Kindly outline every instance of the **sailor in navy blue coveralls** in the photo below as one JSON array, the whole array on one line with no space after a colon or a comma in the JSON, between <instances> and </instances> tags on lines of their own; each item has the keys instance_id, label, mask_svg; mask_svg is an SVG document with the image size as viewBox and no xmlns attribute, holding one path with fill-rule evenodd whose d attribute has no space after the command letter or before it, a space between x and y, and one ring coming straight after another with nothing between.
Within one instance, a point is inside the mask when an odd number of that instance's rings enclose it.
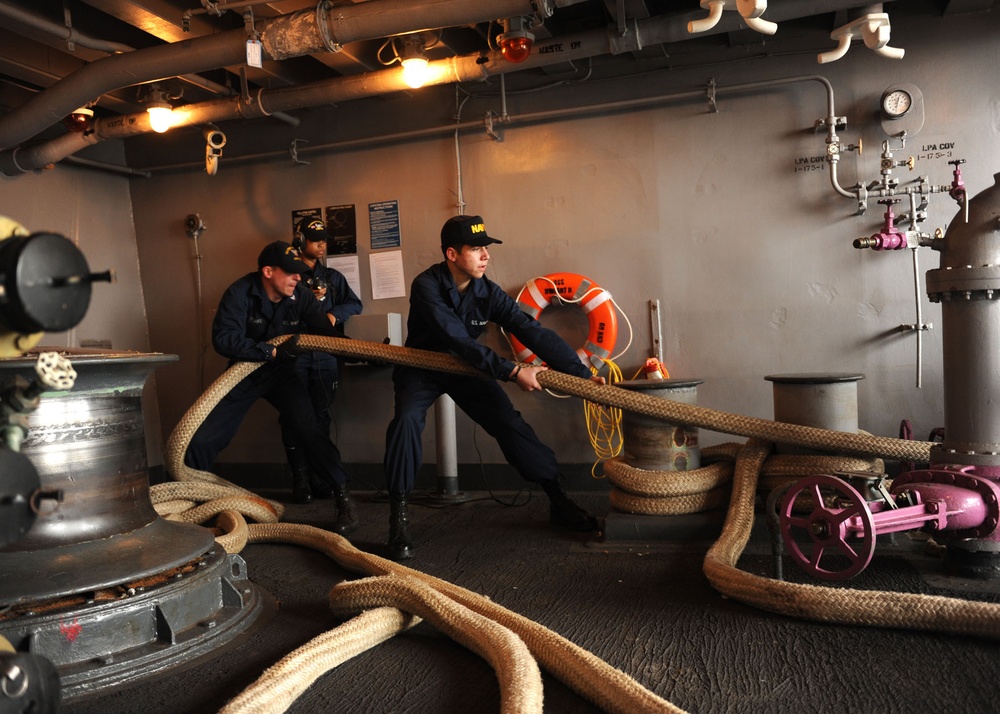
<instances>
[{"instance_id":1,"label":"sailor in navy blue coveralls","mask_svg":"<svg viewBox=\"0 0 1000 714\"><path fill-rule=\"evenodd\" d=\"M296 227L296 235L292 245L299 251L299 257L309 269L302 274L302 282L309 288L331 320L338 335L342 337L349 317L362 313L362 303L341 273L323 263L329 236L322 220L313 216L301 220ZM296 362L301 378L305 381L317 422L329 436L332 421L331 411L339 380L339 363L335 355L318 351L300 357ZM294 433L290 433L289 425L285 422L282 426L282 439L293 478L293 499L299 503L309 503L314 498L329 498L333 495L330 487L323 482L309 465Z\"/></svg>"},{"instance_id":2,"label":"sailor in navy blue coveralls","mask_svg":"<svg viewBox=\"0 0 1000 714\"><path fill-rule=\"evenodd\" d=\"M344 495L346 506L338 513L337 528L342 533L356 524L346 488L349 477L343 466L339 452L322 425L318 423L304 382L296 366L297 360L304 357L267 344L267 340L280 335L304 333L327 335L336 334L335 328L309 289L299 280L306 268L290 244L277 241L266 246L258 258L259 270L245 275L230 286L223 295L213 323L213 344L217 352L234 362L245 361L265 363L241 380L216 406L196 431L185 454L185 463L192 468L210 471L217 456L232 440L247 412L257 399L264 398L278 410L281 424L295 435L311 467L336 491Z\"/></svg>"},{"instance_id":3,"label":"sailor in navy blue coveralls","mask_svg":"<svg viewBox=\"0 0 1000 714\"><path fill-rule=\"evenodd\" d=\"M554 369L604 384L603 377L595 377L563 339L521 311L511 297L484 275L489 256L486 245L502 242L488 236L480 216L455 216L442 229L441 244L446 260L423 271L412 283L405 346L453 354L498 380L515 382L526 391L541 389L536 374L545 367L520 366L477 341L491 321L514 335ZM447 393L464 412L496 439L507 461L527 480L539 483L550 497L552 522L580 531L596 528L596 520L569 500L558 481L558 465L553 451L539 440L497 381L401 366L393 370L395 394L394 417L387 430L384 466L390 498L390 555L396 559L408 558L412 553L405 499L412 489L422 458L422 435L428 409L441 394Z\"/></svg>"}]
</instances>

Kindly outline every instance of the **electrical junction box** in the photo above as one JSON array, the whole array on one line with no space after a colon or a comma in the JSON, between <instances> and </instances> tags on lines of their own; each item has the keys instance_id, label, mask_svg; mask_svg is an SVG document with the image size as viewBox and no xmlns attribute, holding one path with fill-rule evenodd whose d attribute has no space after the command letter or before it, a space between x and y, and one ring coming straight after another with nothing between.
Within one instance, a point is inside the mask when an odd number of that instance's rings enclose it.
<instances>
[{"instance_id":1,"label":"electrical junction box","mask_svg":"<svg viewBox=\"0 0 1000 714\"><path fill-rule=\"evenodd\" d=\"M403 344L402 325L402 317L400 313L389 313L385 314L361 314L350 317L346 324L345 334L352 339L400 346Z\"/></svg>"}]
</instances>

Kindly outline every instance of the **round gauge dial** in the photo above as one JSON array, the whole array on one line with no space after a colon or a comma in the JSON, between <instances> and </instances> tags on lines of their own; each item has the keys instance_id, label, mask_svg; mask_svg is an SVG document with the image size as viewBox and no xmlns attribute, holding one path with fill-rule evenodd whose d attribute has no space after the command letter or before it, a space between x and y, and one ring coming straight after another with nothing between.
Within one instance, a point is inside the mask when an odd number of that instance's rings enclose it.
<instances>
[{"instance_id":1,"label":"round gauge dial","mask_svg":"<svg viewBox=\"0 0 1000 714\"><path fill-rule=\"evenodd\" d=\"M885 93L882 98L882 109L886 116L893 118L901 117L909 111L912 105L912 98L909 92L902 89L895 89Z\"/></svg>"}]
</instances>

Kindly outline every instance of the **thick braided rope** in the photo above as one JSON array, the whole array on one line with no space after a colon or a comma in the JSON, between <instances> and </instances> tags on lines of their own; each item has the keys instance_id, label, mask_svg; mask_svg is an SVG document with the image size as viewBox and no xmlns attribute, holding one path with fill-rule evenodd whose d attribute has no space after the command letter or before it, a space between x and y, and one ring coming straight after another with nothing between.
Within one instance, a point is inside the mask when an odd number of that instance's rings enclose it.
<instances>
[{"instance_id":1,"label":"thick braided rope","mask_svg":"<svg viewBox=\"0 0 1000 714\"><path fill-rule=\"evenodd\" d=\"M730 482L732 478L732 463L718 462L696 469L681 471L647 470L629 465L618 457L604 462L603 466L605 474L613 485L633 495L655 497L681 496L710 490ZM791 455L773 454L764 462L762 474L766 476L799 477L815 474L849 471L877 474L883 473L884 467L881 460L819 455Z\"/></svg>"},{"instance_id":2,"label":"thick braided rope","mask_svg":"<svg viewBox=\"0 0 1000 714\"><path fill-rule=\"evenodd\" d=\"M339 356L360 360L389 363L397 365L421 368L467 376L486 378L492 378L459 358L448 354L392 345L342 338L307 335L298 335L296 344L302 349L328 352Z\"/></svg>"},{"instance_id":3,"label":"thick braided rope","mask_svg":"<svg viewBox=\"0 0 1000 714\"><path fill-rule=\"evenodd\" d=\"M748 540L753 520L753 501L759 471L770 448L769 444L750 442L737 461L732 498L722 535L709 551L704 562L704 573L719 592L765 610L823 622L934 631L1000 639L1000 605L936 596L906 593L834 588L784 582L757 576L738 569L736 564Z\"/></svg>"},{"instance_id":4,"label":"thick braided rope","mask_svg":"<svg viewBox=\"0 0 1000 714\"><path fill-rule=\"evenodd\" d=\"M235 511L260 523L272 523L278 521L274 513L268 504L258 498L248 497L241 493L234 493L231 497L213 499L182 513L171 514L170 520L198 524L208 521L224 511Z\"/></svg>"},{"instance_id":5,"label":"thick braided rope","mask_svg":"<svg viewBox=\"0 0 1000 714\"><path fill-rule=\"evenodd\" d=\"M416 614L459 643L476 653L492 666L499 680L501 696L501 712L505 714L541 714L543 698L542 678L537 664L524 642L506 627L457 603L420 580L407 575L394 573L340 583L330 591L330 606L336 616L347 617L373 607L395 607L405 612Z\"/></svg>"},{"instance_id":6,"label":"thick braided rope","mask_svg":"<svg viewBox=\"0 0 1000 714\"><path fill-rule=\"evenodd\" d=\"M717 462L700 468L683 471L647 470L631 466L616 458L606 461L603 466L605 474L614 487L609 494L610 505L623 512L644 515L678 515L695 513L725 506L729 501L729 489L723 487L732 480L733 466L730 462ZM767 487L776 487L811 474L838 471L861 471L876 474L883 473L882 460L820 455L776 455L769 456L763 466L761 484Z\"/></svg>"},{"instance_id":7,"label":"thick braided rope","mask_svg":"<svg viewBox=\"0 0 1000 714\"><path fill-rule=\"evenodd\" d=\"M902 460L929 461L931 443L875 436L868 434L839 432L733 414L642 394L634 391L603 385L552 370L547 370L538 374L538 381L544 387L591 401L627 410L676 424L684 424L721 432L842 454L896 458Z\"/></svg>"},{"instance_id":8,"label":"thick braided rope","mask_svg":"<svg viewBox=\"0 0 1000 714\"><path fill-rule=\"evenodd\" d=\"M202 482L233 488L256 497L252 492L209 472L191 468L184 463L184 456L188 446L198 428L213 409L230 390L243 379L261 366L265 362L237 362L219 376L185 413L172 432L165 446L164 458L166 471L177 481ZM276 501L268 501L279 518L284 513L284 506ZM278 346L292 337L286 335L272 339L268 343Z\"/></svg>"},{"instance_id":9,"label":"thick braided rope","mask_svg":"<svg viewBox=\"0 0 1000 714\"><path fill-rule=\"evenodd\" d=\"M161 501L154 503L154 509L159 516L166 517L175 514L182 513L191 509L198 505L198 501L179 499Z\"/></svg>"},{"instance_id":10,"label":"thick braided rope","mask_svg":"<svg viewBox=\"0 0 1000 714\"><path fill-rule=\"evenodd\" d=\"M538 373L540 386L606 406L620 408L673 423L695 426L719 432L843 454L884 457L913 461L929 461L931 443L832 431L734 414L660 398L608 385L599 385L591 381L552 370ZM340 338L300 335L298 341L300 347L358 359L366 359L484 378L489 377L455 356L442 353Z\"/></svg>"},{"instance_id":11,"label":"thick braided rope","mask_svg":"<svg viewBox=\"0 0 1000 714\"><path fill-rule=\"evenodd\" d=\"M250 494L250 497L258 498L260 497L237 486L195 481L173 481L153 485L151 489L151 499L154 505L168 500L184 500L203 501L233 496L235 492Z\"/></svg>"},{"instance_id":12,"label":"thick braided rope","mask_svg":"<svg viewBox=\"0 0 1000 714\"><path fill-rule=\"evenodd\" d=\"M177 500L166 500L180 492L201 491L209 501L178 516L188 522L202 522L217 514L216 530L222 532L215 540L229 553L238 553L250 542L274 541L303 545L320 550L351 571L381 576L335 587L330 596L333 612L354 614L359 608L391 606L421 615L448 635L487 659L496 670L500 683L502 712L542 712L542 687L535 656L551 665L552 671L584 696L606 698L619 690L626 693L622 707L603 707L610 711L635 712L673 712L678 710L649 692L631 678L538 624L491 604L489 608L472 607L490 600L356 549L340 536L310 526L273 523L248 526L241 511L259 514L260 502L235 489L227 489L214 484L193 484L193 489L181 489L175 484L158 484L150 490L155 501L176 504ZM297 663L295 682L286 685L273 680L286 669L265 672L238 706L232 703L226 712L284 711L292 699L276 699L267 693L281 686L298 695L322 674L346 659L325 651L342 643L338 638L322 636L293 653ZM494 616L500 611L543 646L557 648L552 656L540 656L527 648L513 627ZM566 650L580 663L567 667L560 653ZM372 635L364 650L386 638ZM457 603L454 592L465 595L471 602ZM259 700L260 696L266 699L266 710Z\"/></svg>"},{"instance_id":13,"label":"thick braided rope","mask_svg":"<svg viewBox=\"0 0 1000 714\"><path fill-rule=\"evenodd\" d=\"M220 710L220 714L278 714L285 711L294 700L304 692L322 675L350 659L389 639L419 622L419 618L403 612L393 607L381 607L364 612L345 623L319 636L291 653L264 672L258 680Z\"/></svg>"},{"instance_id":14,"label":"thick braided rope","mask_svg":"<svg viewBox=\"0 0 1000 714\"><path fill-rule=\"evenodd\" d=\"M370 575L397 574L415 579L450 599L488 618L512 631L523 641L542 667L580 694L606 711L625 714L656 713L677 713L683 711L643 687L632 678L594 655L539 624L502 607L485 597L399 564L359 550L339 535L309 526L279 523L250 525L250 543L277 542L301 545L325 553L342 567L350 571Z\"/></svg>"},{"instance_id":15,"label":"thick braided rope","mask_svg":"<svg viewBox=\"0 0 1000 714\"><path fill-rule=\"evenodd\" d=\"M221 534L216 536L215 541L224 549L227 554L235 554L241 552L245 547L249 538L249 527L242 513L235 510L224 510L217 515L216 522L216 529Z\"/></svg>"},{"instance_id":16,"label":"thick braided rope","mask_svg":"<svg viewBox=\"0 0 1000 714\"><path fill-rule=\"evenodd\" d=\"M154 507L161 516L169 515L175 520L193 523L202 523L224 510L230 509L235 510L260 522L276 522L281 517L272 502L242 488L212 483L196 482L168 482L154 485L150 489L150 497ZM178 508L180 504L185 502L204 503L200 506L193 505L185 509ZM165 504L178 504L166 508Z\"/></svg>"},{"instance_id":17,"label":"thick braided rope","mask_svg":"<svg viewBox=\"0 0 1000 714\"><path fill-rule=\"evenodd\" d=\"M728 488L720 487L707 491L679 496L661 497L638 496L613 487L609 493L609 502L615 509L627 513L643 515L685 515L724 507L729 503L730 492Z\"/></svg>"},{"instance_id":18,"label":"thick braided rope","mask_svg":"<svg viewBox=\"0 0 1000 714\"><path fill-rule=\"evenodd\" d=\"M245 547L249 535L246 516L259 522L272 523L279 519L267 501L245 490L206 483L165 483L153 485L150 489L150 498L158 514L167 520L205 525L214 518L215 541L229 554L238 553ZM179 494L186 498L176 498Z\"/></svg>"},{"instance_id":19,"label":"thick braided rope","mask_svg":"<svg viewBox=\"0 0 1000 714\"><path fill-rule=\"evenodd\" d=\"M876 475L884 473L884 462L880 459L867 459L822 455L774 454L768 457L763 466L762 475L776 477L801 477L821 473L848 472L866 472Z\"/></svg>"},{"instance_id":20,"label":"thick braided rope","mask_svg":"<svg viewBox=\"0 0 1000 714\"><path fill-rule=\"evenodd\" d=\"M842 603L836 592L830 588L782 583L743 572L734 567L749 535L757 476L768 449L754 443L741 454L742 470L752 475L736 480L723 535L705 559L705 574L718 591L763 609L825 621L929 629L997 637L997 606L933 596L861 591L863 607L856 607L857 596ZM626 390L614 390L550 370L539 374L542 386L608 406L627 409L673 423L834 452L918 461L929 461L929 443L829 431L740 416L651 397ZM544 667L580 693L610 712L680 711L621 672L536 623L498 607L486 599L445 582L411 571L451 598L509 627L525 641ZM339 536L305 526L269 524L251 526L250 542L273 540L297 543L328 552L342 566L366 572L393 572L404 567L357 550ZM468 375L485 376L450 355L334 338L303 338L300 346L343 356L387 362ZM336 557L333 544L348 550ZM186 441L179 457L181 465Z\"/></svg>"},{"instance_id":21,"label":"thick braided rope","mask_svg":"<svg viewBox=\"0 0 1000 714\"><path fill-rule=\"evenodd\" d=\"M733 469L731 463L722 462L691 470L677 471L648 470L630 466L620 459L616 458L605 461L603 465L605 475L612 484L622 490L636 496L659 497L682 496L705 492L731 482Z\"/></svg>"}]
</instances>

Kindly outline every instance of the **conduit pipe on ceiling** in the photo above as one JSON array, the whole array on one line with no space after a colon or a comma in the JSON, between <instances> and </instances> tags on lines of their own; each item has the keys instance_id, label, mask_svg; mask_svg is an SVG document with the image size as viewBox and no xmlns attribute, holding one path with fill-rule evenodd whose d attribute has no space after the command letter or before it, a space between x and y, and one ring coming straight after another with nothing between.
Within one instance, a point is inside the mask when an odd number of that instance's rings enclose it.
<instances>
[{"instance_id":1,"label":"conduit pipe on ceiling","mask_svg":"<svg viewBox=\"0 0 1000 714\"><path fill-rule=\"evenodd\" d=\"M613 27L538 42L529 59L517 64L508 63L498 52L491 53L484 64L479 54L431 62L427 85L480 80L493 75L608 54L616 54L640 49L648 43L670 41L675 34L686 37L684 16L673 16L667 24L661 16L635 22L623 38ZM189 126L241 118L263 117L277 112L411 89L403 82L401 70L392 69L284 88L262 91L249 101L234 97L187 105L175 110L174 126ZM43 145L0 152L0 172L12 175L46 166L85 147L107 139L123 138L151 132L146 114L95 120L92 131L68 136ZM782 5L771 0L775 13L786 19L797 8L803 16L861 4L852 0L790 0ZM308 24L307 12L296 14L300 21L283 24L282 30L268 36L275 37L289 32L290 24ZM840 187L836 177L836 166L831 165L831 180L840 195L855 197ZM385 7L396 4L397 0L372 0L361 5ZM216 37L235 37L239 39L239 52L243 53L243 34L222 33ZM3 131L8 116L0 118L0 146L5 146ZM130 53L134 57L158 50L169 50L177 45ZM829 124L828 144L835 139L834 122ZM69 102L67 112L81 104ZM309 36L309 32L300 26L299 31ZM50 96L52 89L39 96Z\"/></svg>"},{"instance_id":2,"label":"conduit pipe on ceiling","mask_svg":"<svg viewBox=\"0 0 1000 714\"><path fill-rule=\"evenodd\" d=\"M642 98L522 114L509 119L508 124L512 126L619 111L648 108L671 101L705 99L705 89L694 89ZM345 140L313 145L298 149L300 155L316 154L336 150L348 150L403 141L411 141L465 131L482 131L484 126L482 120L469 120L461 122L372 137ZM816 81L822 84L825 90L828 117L834 113L834 97L832 85L826 78L819 75L805 75L726 86L716 86L716 95L745 92L806 81ZM274 151L240 155L227 159L229 165L283 158L287 158L288 151ZM198 161L166 165L148 166L137 170L151 173L161 171L204 168L204 161ZM10 175L10 151L0 154L0 174ZM21 153L35 157L29 149ZM847 197L856 198L853 194L843 192ZM18 153L21 164L26 160Z\"/></svg>"},{"instance_id":3,"label":"conduit pipe on ceiling","mask_svg":"<svg viewBox=\"0 0 1000 714\"><path fill-rule=\"evenodd\" d=\"M699 34L707 31L716 26L721 19L724 10L737 10L748 27L762 34L773 35L777 29L777 24L766 20L760 19L767 6L767 0L728 0L732 4L728 6L726 0L701 0L702 7L709 9L710 13L708 17L700 20L693 20L688 23L688 32L692 34Z\"/></svg>"},{"instance_id":4,"label":"conduit pipe on ceiling","mask_svg":"<svg viewBox=\"0 0 1000 714\"><path fill-rule=\"evenodd\" d=\"M390 69L296 86L263 91L248 103L240 97L225 98L181 107L174 111L174 127L194 126L240 118L262 117L274 112L335 103L411 89L403 82L401 69ZM429 62L428 85L480 80L506 72L587 58L608 53L615 41L624 41L612 27L539 42L531 56L523 62L515 64L507 62L498 51L485 57L478 54ZM44 144L0 152L0 174L15 175L47 166L86 147L104 140L125 138L151 132L148 115L140 114L94 121L91 131L65 135ZM827 141L836 141L832 89L827 81L829 110L826 122L831 134ZM833 184L838 187L833 165ZM841 195L853 196L839 188Z\"/></svg>"},{"instance_id":5,"label":"conduit pipe on ceiling","mask_svg":"<svg viewBox=\"0 0 1000 714\"><path fill-rule=\"evenodd\" d=\"M107 41L84 34L74 28L69 28L52 21L45 17L5 2L0 2L0 17L5 17L23 25L40 31L52 36L80 46L114 55L135 52L134 48L125 44ZM185 74L178 77L186 83L219 96L230 96L234 93L232 89L204 78L196 74ZM293 126L298 126L299 120L286 114L278 113L274 117Z\"/></svg>"},{"instance_id":6,"label":"conduit pipe on ceiling","mask_svg":"<svg viewBox=\"0 0 1000 714\"><path fill-rule=\"evenodd\" d=\"M660 15L636 21L638 48L664 43L690 40L691 36L687 29L687 20L698 19L702 13L694 11L680 15ZM768 19L775 23L823 14L865 7L871 4L863 0L769 0L767 12ZM714 27L698 34L704 36L734 32L743 29L744 19L737 13L723 13L721 18Z\"/></svg>"},{"instance_id":7,"label":"conduit pipe on ceiling","mask_svg":"<svg viewBox=\"0 0 1000 714\"><path fill-rule=\"evenodd\" d=\"M41 31L70 43L91 49L112 54L131 52L133 48L124 44L102 40L83 33L76 29L51 21L47 18L15 5L0 1L0 16Z\"/></svg>"},{"instance_id":8,"label":"conduit pipe on ceiling","mask_svg":"<svg viewBox=\"0 0 1000 714\"><path fill-rule=\"evenodd\" d=\"M263 117L277 111L322 105L402 91L413 91L403 80L401 69L394 68L296 86L262 91L249 102L238 96L182 106L174 110L172 122L174 128L200 125L234 119ZM41 144L0 151L0 174L11 176L45 167L86 147L105 140L126 138L152 132L148 114L144 113L94 120L89 131L69 133ZM607 52L607 33L594 32L573 51L535 54L525 62L515 65L504 60L499 52L491 53L487 62L482 64L480 54L434 61L428 64L428 85L481 80L504 71L515 71L528 66L556 63ZM600 52L594 42L604 49Z\"/></svg>"},{"instance_id":9,"label":"conduit pipe on ceiling","mask_svg":"<svg viewBox=\"0 0 1000 714\"><path fill-rule=\"evenodd\" d=\"M234 31L183 42L107 57L88 64L4 116L0 117L0 146L7 147L23 142L61 120L78 107L86 105L108 91L148 81L220 67L240 62L245 59L245 39L242 31ZM125 121L122 117L110 121Z\"/></svg>"},{"instance_id":10,"label":"conduit pipe on ceiling","mask_svg":"<svg viewBox=\"0 0 1000 714\"><path fill-rule=\"evenodd\" d=\"M472 24L502 17L537 14L552 15L552 0L414 0L371 0L364 3L334 6L330 1L321 2L315 10L305 10L260 23L259 30L264 58L277 60L314 53L338 51L345 43L430 28ZM244 62L246 57L245 30L226 32L100 59L87 65L11 112L0 118L0 147L6 148L25 141L108 91L163 78L199 72Z\"/></svg>"}]
</instances>

